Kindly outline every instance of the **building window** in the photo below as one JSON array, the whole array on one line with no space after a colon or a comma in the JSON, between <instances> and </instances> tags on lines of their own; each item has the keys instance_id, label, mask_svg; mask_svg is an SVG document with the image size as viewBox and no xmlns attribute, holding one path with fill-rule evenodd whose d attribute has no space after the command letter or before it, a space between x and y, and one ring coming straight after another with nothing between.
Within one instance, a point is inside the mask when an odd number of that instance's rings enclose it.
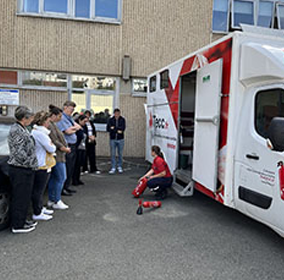
<instances>
[{"instance_id":1,"label":"building window","mask_svg":"<svg viewBox=\"0 0 284 280\"><path fill-rule=\"evenodd\" d=\"M146 96L147 90L147 79L139 79L136 78L132 79L132 93L133 95Z\"/></svg>"},{"instance_id":2,"label":"building window","mask_svg":"<svg viewBox=\"0 0 284 280\"><path fill-rule=\"evenodd\" d=\"M99 77L95 76L77 75L72 75L72 87L76 89L82 89L105 90L114 91L116 86L115 79L111 77Z\"/></svg>"},{"instance_id":3,"label":"building window","mask_svg":"<svg viewBox=\"0 0 284 280\"><path fill-rule=\"evenodd\" d=\"M284 89L271 89L269 90L260 91L256 96L255 109L255 128L258 134L265 138L269 137L268 136L268 132L269 126L271 122L274 117L284 117Z\"/></svg>"},{"instance_id":4,"label":"building window","mask_svg":"<svg viewBox=\"0 0 284 280\"><path fill-rule=\"evenodd\" d=\"M44 0L44 11L47 12L62 13L67 14L68 6L68 0Z\"/></svg>"},{"instance_id":5,"label":"building window","mask_svg":"<svg viewBox=\"0 0 284 280\"><path fill-rule=\"evenodd\" d=\"M155 92L156 90L156 76L154 76L150 78L150 92Z\"/></svg>"},{"instance_id":6,"label":"building window","mask_svg":"<svg viewBox=\"0 0 284 280\"><path fill-rule=\"evenodd\" d=\"M245 24L254 25L254 3L253 1L239 0L234 0L233 2L232 15L233 20L232 21L232 28L240 28L240 24L242 23Z\"/></svg>"},{"instance_id":7,"label":"building window","mask_svg":"<svg viewBox=\"0 0 284 280\"><path fill-rule=\"evenodd\" d=\"M117 19L118 17L118 0L95 0L95 15L96 17L111 18Z\"/></svg>"},{"instance_id":8,"label":"building window","mask_svg":"<svg viewBox=\"0 0 284 280\"><path fill-rule=\"evenodd\" d=\"M229 11L229 1L227 0L215 0L214 3L213 8L213 12L212 27L213 31L220 32L228 32Z\"/></svg>"},{"instance_id":9,"label":"building window","mask_svg":"<svg viewBox=\"0 0 284 280\"><path fill-rule=\"evenodd\" d=\"M91 106L90 107L94 112L94 123L101 123L106 124L112 113L114 108L113 103L114 103L114 99L112 95L105 95L91 94L91 98L90 102Z\"/></svg>"},{"instance_id":10,"label":"building window","mask_svg":"<svg viewBox=\"0 0 284 280\"><path fill-rule=\"evenodd\" d=\"M0 84L9 85L17 85L18 83L17 76L18 78L17 71L12 71L0 70Z\"/></svg>"},{"instance_id":11,"label":"building window","mask_svg":"<svg viewBox=\"0 0 284 280\"><path fill-rule=\"evenodd\" d=\"M90 1L92 0L76 0L75 5L75 17L88 18L90 18Z\"/></svg>"},{"instance_id":12,"label":"building window","mask_svg":"<svg viewBox=\"0 0 284 280\"><path fill-rule=\"evenodd\" d=\"M38 13L39 11L39 4L38 0L25 0L24 2L24 6L23 8L24 12Z\"/></svg>"},{"instance_id":13,"label":"building window","mask_svg":"<svg viewBox=\"0 0 284 280\"><path fill-rule=\"evenodd\" d=\"M169 70L166 70L160 73L160 89L165 89L169 87Z\"/></svg>"},{"instance_id":14,"label":"building window","mask_svg":"<svg viewBox=\"0 0 284 280\"><path fill-rule=\"evenodd\" d=\"M257 25L263 27L269 27L267 28L273 27L273 17L274 7L274 3L270 1L260 1L259 3L258 10Z\"/></svg>"},{"instance_id":15,"label":"building window","mask_svg":"<svg viewBox=\"0 0 284 280\"><path fill-rule=\"evenodd\" d=\"M77 18L81 20L83 19L88 20L108 22L119 23L121 19L121 10L122 0L18 0L19 4L19 12L23 14L38 14L44 17L51 17L53 16L71 19L75 19Z\"/></svg>"},{"instance_id":16,"label":"building window","mask_svg":"<svg viewBox=\"0 0 284 280\"><path fill-rule=\"evenodd\" d=\"M97 124L96 127L101 131L106 131L106 124L115 106L116 86L116 79L112 77L105 77L85 75L72 75L72 100L77 104L76 111L80 113L87 109L91 110L93 113L93 121Z\"/></svg>"},{"instance_id":17,"label":"building window","mask_svg":"<svg viewBox=\"0 0 284 280\"><path fill-rule=\"evenodd\" d=\"M42 87L51 88L49 87L63 88L67 88L67 75L65 74L50 73L38 72L33 72L26 71L22 72L22 84L23 86Z\"/></svg>"}]
</instances>

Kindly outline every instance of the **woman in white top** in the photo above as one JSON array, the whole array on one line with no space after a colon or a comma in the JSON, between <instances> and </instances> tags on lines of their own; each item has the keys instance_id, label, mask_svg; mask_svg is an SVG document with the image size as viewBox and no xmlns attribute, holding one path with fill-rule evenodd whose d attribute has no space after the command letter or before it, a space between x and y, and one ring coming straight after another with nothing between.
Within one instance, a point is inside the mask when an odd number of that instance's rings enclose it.
<instances>
[{"instance_id":1,"label":"woman in white top","mask_svg":"<svg viewBox=\"0 0 284 280\"><path fill-rule=\"evenodd\" d=\"M39 111L34 117L32 135L34 138L36 146L36 154L38 162L38 169L35 173L35 177L33 190L32 194L33 214L33 220L48 220L52 219L53 210L49 210L43 207L43 197L46 186L49 178L50 168L47 163L48 157L56 151L56 146L52 142L49 136L50 132L47 128L50 122L50 117L49 113L43 111Z\"/></svg>"}]
</instances>

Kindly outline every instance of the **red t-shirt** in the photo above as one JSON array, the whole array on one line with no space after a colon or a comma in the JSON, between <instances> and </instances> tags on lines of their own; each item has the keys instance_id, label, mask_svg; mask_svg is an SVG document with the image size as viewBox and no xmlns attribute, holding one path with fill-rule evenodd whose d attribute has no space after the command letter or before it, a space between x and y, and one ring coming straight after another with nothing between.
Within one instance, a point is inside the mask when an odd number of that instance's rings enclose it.
<instances>
[{"instance_id":1,"label":"red t-shirt","mask_svg":"<svg viewBox=\"0 0 284 280\"><path fill-rule=\"evenodd\" d=\"M171 174L168 166L164 159L160 158L162 157L157 156L154 160L152 166L153 171L154 169L154 173L155 175L160 173L164 171L166 171L166 175L163 177L169 177L173 176Z\"/></svg>"}]
</instances>

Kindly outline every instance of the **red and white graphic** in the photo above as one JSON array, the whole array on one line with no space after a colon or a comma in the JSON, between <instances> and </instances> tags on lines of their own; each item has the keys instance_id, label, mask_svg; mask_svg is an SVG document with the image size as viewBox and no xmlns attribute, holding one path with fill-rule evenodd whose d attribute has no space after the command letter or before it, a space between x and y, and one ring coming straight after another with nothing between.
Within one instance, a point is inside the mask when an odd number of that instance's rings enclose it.
<instances>
[{"instance_id":1,"label":"red and white graphic","mask_svg":"<svg viewBox=\"0 0 284 280\"><path fill-rule=\"evenodd\" d=\"M278 162L278 173L279 179L280 195L281 199L284 200L284 170L283 161L279 161L281 162Z\"/></svg>"}]
</instances>

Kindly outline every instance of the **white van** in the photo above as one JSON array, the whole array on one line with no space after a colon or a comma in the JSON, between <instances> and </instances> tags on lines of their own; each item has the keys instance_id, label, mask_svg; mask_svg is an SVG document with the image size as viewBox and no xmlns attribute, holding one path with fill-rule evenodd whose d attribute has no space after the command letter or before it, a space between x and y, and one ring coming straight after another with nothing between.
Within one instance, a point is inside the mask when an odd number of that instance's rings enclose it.
<instances>
[{"instance_id":1,"label":"white van","mask_svg":"<svg viewBox=\"0 0 284 280\"><path fill-rule=\"evenodd\" d=\"M235 32L194 53L189 55L148 76L147 111L146 159L151 162L150 146L155 145L160 146L174 176L173 188L182 196L192 195L194 188L204 193L223 204L236 209L249 216L268 225L284 237L284 197L282 193L284 181L283 165L284 157L281 141L275 142L278 136L272 135L274 145L278 146L278 151L268 148L267 141L270 125L273 117L284 117L284 32L255 27L243 26L243 32ZM284 119L279 118L276 124L281 129L270 128L270 133L283 133ZM282 134L282 142L284 147L284 134Z\"/></svg>"}]
</instances>

